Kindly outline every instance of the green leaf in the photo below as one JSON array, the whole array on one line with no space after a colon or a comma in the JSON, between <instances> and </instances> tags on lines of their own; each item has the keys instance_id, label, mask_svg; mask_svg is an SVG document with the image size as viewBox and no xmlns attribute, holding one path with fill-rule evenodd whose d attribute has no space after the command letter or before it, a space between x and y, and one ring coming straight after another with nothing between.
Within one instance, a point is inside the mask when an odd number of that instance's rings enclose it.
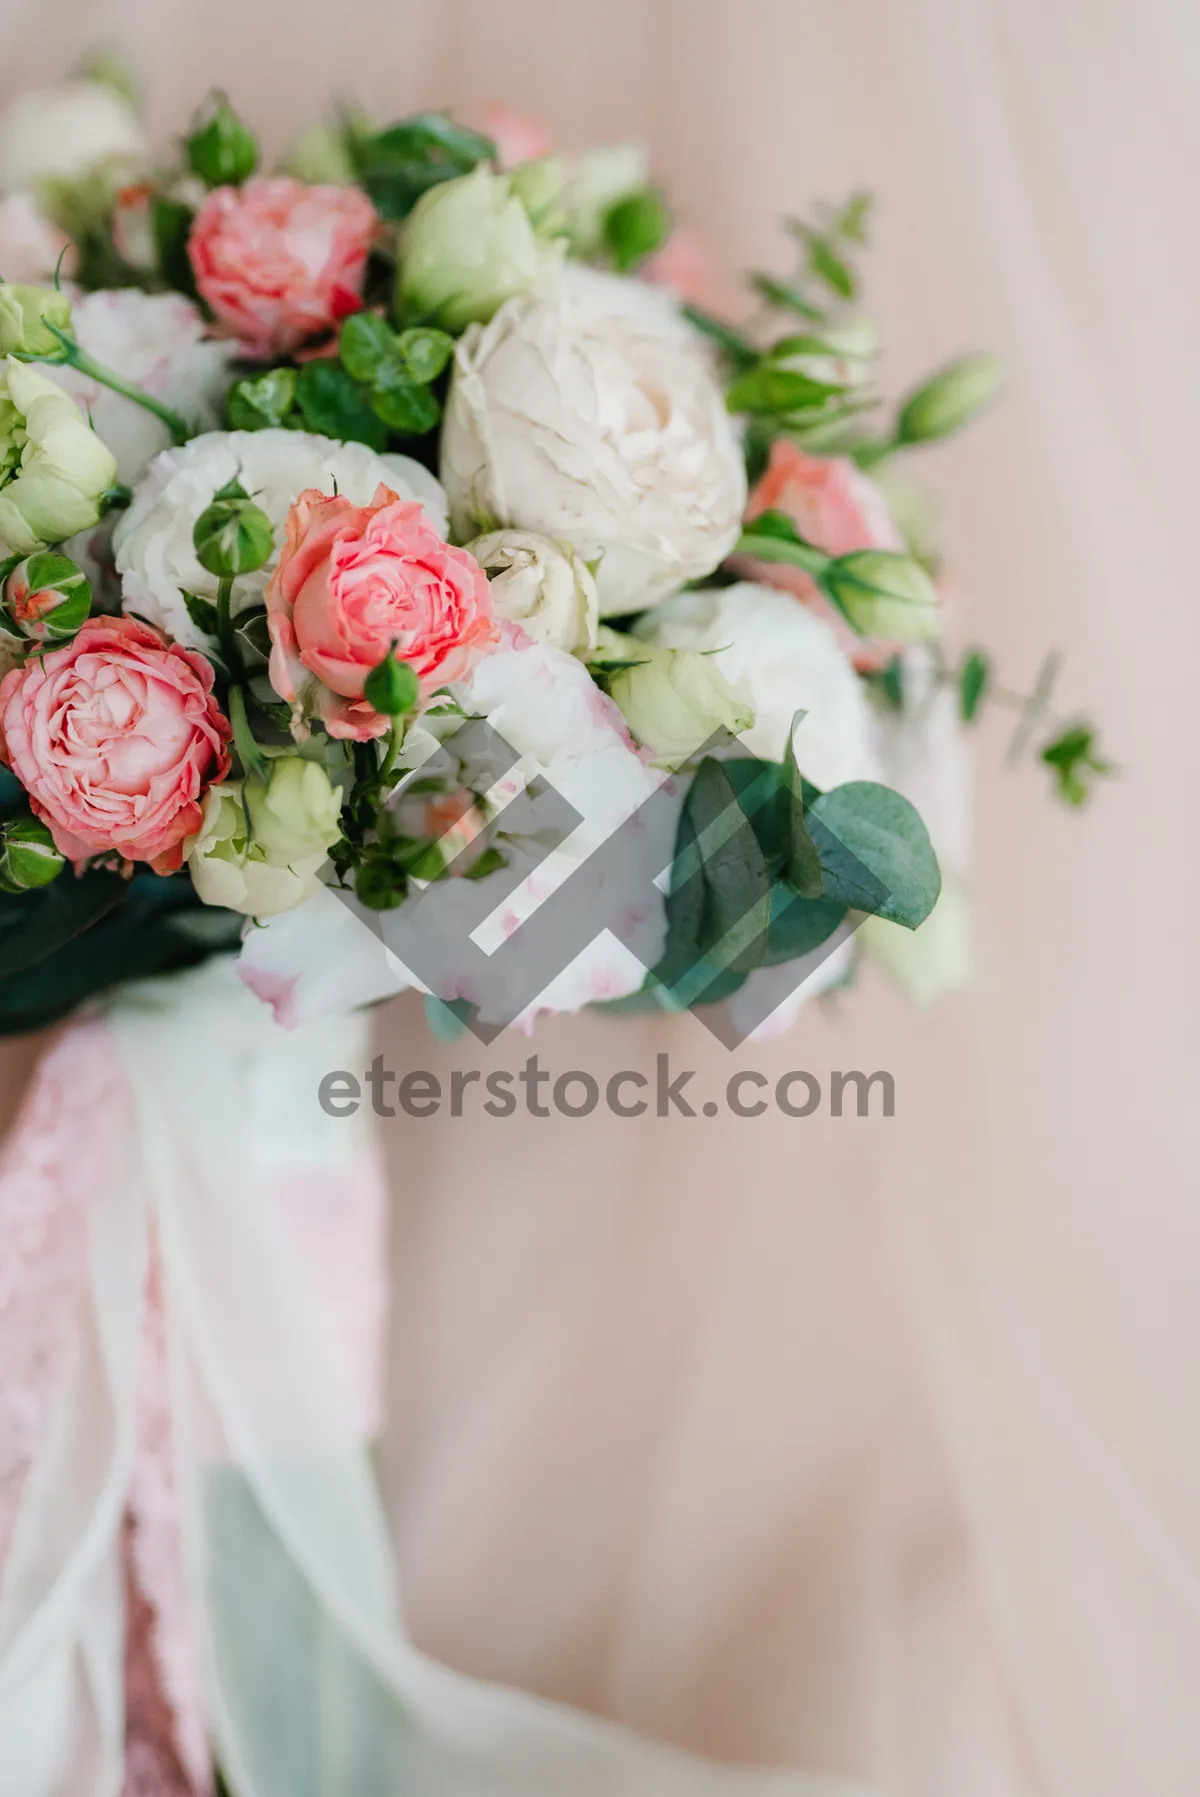
<instances>
[{"instance_id":1,"label":"green leaf","mask_svg":"<svg viewBox=\"0 0 1200 1797\"><path fill-rule=\"evenodd\" d=\"M985 653L977 649L971 651L964 660L958 678L960 710L964 722L972 722L986 693L990 678L990 665Z\"/></svg>"},{"instance_id":2,"label":"green leaf","mask_svg":"<svg viewBox=\"0 0 1200 1797\"><path fill-rule=\"evenodd\" d=\"M686 801L702 863L706 889L702 941L706 956L719 949L722 953L722 965L733 971L746 971L761 963L766 946L771 880L764 853L723 764L708 757L700 765Z\"/></svg>"},{"instance_id":3,"label":"green leaf","mask_svg":"<svg viewBox=\"0 0 1200 1797\"><path fill-rule=\"evenodd\" d=\"M200 905L186 873L169 876L141 873L128 880L113 874L92 872L77 880L68 873L36 897L41 911L48 915L52 898L67 898L82 885L98 879L107 882L112 904L23 971L0 980L0 1034L23 1032L53 1023L96 995L128 979L165 973L198 963L212 953L237 949L244 921L239 915ZM4 942L4 906L0 903L0 943Z\"/></svg>"},{"instance_id":4,"label":"green leaf","mask_svg":"<svg viewBox=\"0 0 1200 1797\"><path fill-rule=\"evenodd\" d=\"M398 371L386 369L370 390L369 402L376 415L393 430L402 435L417 436L425 434L436 426L441 416L440 402L428 386L416 385Z\"/></svg>"},{"instance_id":5,"label":"green leaf","mask_svg":"<svg viewBox=\"0 0 1200 1797\"><path fill-rule=\"evenodd\" d=\"M734 380L726 394L729 411L756 414L789 414L817 409L845 391L842 386L817 380L798 371L776 367L764 360Z\"/></svg>"},{"instance_id":6,"label":"green leaf","mask_svg":"<svg viewBox=\"0 0 1200 1797\"><path fill-rule=\"evenodd\" d=\"M853 272L832 247L827 238L815 233L809 233L807 237L810 269L814 276L824 282L840 299L847 300L852 298L856 290L856 282Z\"/></svg>"},{"instance_id":7,"label":"green leaf","mask_svg":"<svg viewBox=\"0 0 1200 1797\"><path fill-rule=\"evenodd\" d=\"M1040 759L1055 772L1058 794L1069 804L1075 807L1082 806L1092 794L1093 776L1110 776L1114 771L1113 765L1096 754L1096 734L1092 726L1083 720L1070 726L1041 750Z\"/></svg>"},{"instance_id":8,"label":"green leaf","mask_svg":"<svg viewBox=\"0 0 1200 1797\"><path fill-rule=\"evenodd\" d=\"M398 339L398 348L411 380L418 385L428 385L442 372L454 350L454 338L448 333L431 327L415 326L401 332Z\"/></svg>"},{"instance_id":9,"label":"green leaf","mask_svg":"<svg viewBox=\"0 0 1200 1797\"><path fill-rule=\"evenodd\" d=\"M714 315L696 306L688 304L681 308L682 314L695 329L720 346L738 368L749 367L756 363L760 352L739 332Z\"/></svg>"},{"instance_id":10,"label":"green leaf","mask_svg":"<svg viewBox=\"0 0 1200 1797\"><path fill-rule=\"evenodd\" d=\"M788 809L785 871L790 884L801 898L815 900L823 895L823 877L820 856L807 827L803 780L796 763L794 741L795 731L803 714L797 713L793 720L784 760L782 785L787 797Z\"/></svg>"},{"instance_id":11,"label":"green leaf","mask_svg":"<svg viewBox=\"0 0 1200 1797\"><path fill-rule=\"evenodd\" d=\"M380 452L387 446L387 430L363 391L338 362L321 359L309 362L301 370L297 381L296 400L306 425L310 430L344 441L359 441Z\"/></svg>"},{"instance_id":12,"label":"green leaf","mask_svg":"<svg viewBox=\"0 0 1200 1797\"><path fill-rule=\"evenodd\" d=\"M897 792L873 782L857 781L827 791L815 800L808 813L808 828L820 855L825 897L915 929L931 911L941 889L940 871L923 822L913 806Z\"/></svg>"},{"instance_id":13,"label":"green leaf","mask_svg":"<svg viewBox=\"0 0 1200 1797\"><path fill-rule=\"evenodd\" d=\"M345 318L339 333L339 357L343 367L356 381L368 384L374 380L381 367L397 358L397 337L385 319L372 312L362 311Z\"/></svg>"},{"instance_id":14,"label":"green leaf","mask_svg":"<svg viewBox=\"0 0 1200 1797\"><path fill-rule=\"evenodd\" d=\"M126 891L126 881L118 874L91 868L77 877L68 873L48 887L18 895L0 894L0 979L6 982L47 959L118 904Z\"/></svg>"},{"instance_id":15,"label":"green leaf","mask_svg":"<svg viewBox=\"0 0 1200 1797\"><path fill-rule=\"evenodd\" d=\"M217 607L212 601L183 590L182 596L190 619L197 629L209 637L216 638L218 634L219 624Z\"/></svg>"},{"instance_id":16,"label":"green leaf","mask_svg":"<svg viewBox=\"0 0 1200 1797\"><path fill-rule=\"evenodd\" d=\"M846 905L832 898L807 899L800 896L786 882L777 882L771 895L771 917L764 966L777 966L802 958L821 946L840 926L846 915Z\"/></svg>"},{"instance_id":17,"label":"green leaf","mask_svg":"<svg viewBox=\"0 0 1200 1797\"><path fill-rule=\"evenodd\" d=\"M663 246L670 234L672 223L670 211L661 190L650 188L626 196L616 202L605 215L603 223L604 242L618 272L627 273Z\"/></svg>"},{"instance_id":18,"label":"green leaf","mask_svg":"<svg viewBox=\"0 0 1200 1797\"><path fill-rule=\"evenodd\" d=\"M432 112L415 115L377 133L351 132L348 146L360 180L383 217L396 222L405 218L422 194L435 185L470 172L480 162L494 159L495 147L490 139L455 124L446 114Z\"/></svg>"},{"instance_id":19,"label":"green leaf","mask_svg":"<svg viewBox=\"0 0 1200 1797\"><path fill-rule=\"evenodd\" d=\"M811 322L819 322L824 316L822 309L814 304L794 285L758 271L749 277L751 286L771 305L781 310L788 310Z\"/></svg>"},{"instance_id":20,"label":"green leaf","mask_svg":"<svg viewBox=\"0 0 1200 1797\"><path fill-rule=\"evenodd\" d=\"M794 524L783 512L769 511L758 515L746 524L733 552L762 560L794 566L819 579L832 558L801 538Z\"/></svg>"},{"instance_id":21,"label":"green leaf","mask_svg":"<svg viewBox=\"0 0 1200 1797\"><path fill-rule=\"evenodd\" d=\"M295 400L297 377L295 369L280 367L268 370L259 375L234 382L227 397L226 410L230 428L236 430L253 430L279 427L284 424Z\"/></svg>"},{"instance_id":22,"label":"green leaf","mask_svg":"<svg viewBox=\"0 0 1200 1797\"><path fill-rule=\"evenodd\" d=\"M151 208L151 226L160 270L168 285L196 299L196 286L187 246L195 212L186 205L155 194Z\"/></svg>"},{"instance_id":23,"label":"green leaf","mask_svg":"<svg viewBox=\"0 0 1200 1797\"><path fill-rule=\"evenodd\" d=\"M835 229L843 239L858 244L863 244L867 241L869 220L873 205L873 195L868 191L858 191L851 195L843 205L836 219Z\"/></svg>"}]
</instances>

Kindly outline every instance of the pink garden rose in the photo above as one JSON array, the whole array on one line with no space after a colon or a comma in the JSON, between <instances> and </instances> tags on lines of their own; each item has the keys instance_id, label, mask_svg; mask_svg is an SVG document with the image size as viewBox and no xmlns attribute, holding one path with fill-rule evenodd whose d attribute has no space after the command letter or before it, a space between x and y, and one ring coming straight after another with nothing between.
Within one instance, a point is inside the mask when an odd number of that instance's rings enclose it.
<instances>
[{"instance_id":1,"label":"pink garden rose","mask_svg":"<svg viewBox=\"0 0 1200 1797\"><path fill-rule=\"evenodd\" d=\"M378 215L365 195L355 187L310 185L284 176L248 180L243 186L213 189L197 212L190 234L189 251L198 290L218 319L254 356L289 351L361 308L363 278Z\"/></svg>"},{"instance_id":2,"label":"pink garden rose","mask_svg":"<svg viewBox=\"0 0 1200 1797\"><path fill-rule=\"evenodd\" d=\"M682 303L712 310L719 302L712 258L702 237L688 226L677 226L665 245L639 269L640 277L668 290Z\"/></svg>"},{"instance_id":3,"label":"pink garden rose","mask_svg":"<svg viewBox=\"0 0 1200 1797\"><path fill-rule=\"evenodd\" d=\"M787 439L775 439L767 467L750 494L746 515L748 520L767 510L781 510L793 520L802 537L833 556L867 548L901 551L906 547L879 488L847 458L822 458L810 455ZM856 634L819 591L809 575L792 567L746 559L741 563L756 581L789 590L832 622L843 645L861 672L883 666L900 646L865 639Z\"/></svg>"},{"instance_id":4,"label":"pink garden rose","mask_svg":"<svg viewBox=\"0 0 1200 1797\"><path fill-rule=\"evenodd\" d=\"M0 754L26 789L34 812L48 826L60 851L74 861L109 852L167 874L181 867L185 840L201 828L201 801L208 786L228 773L230 727L212 695L213 669L202 655L170 644L158 631L133 617L90 618L70 643L10 671L0 683Z\"/></svg>"},{"instance_id":5,"label":"pink garden rose","mask_svg":"<svg viewBox=\"0 0 1200 1797\"><path fill-rule=\"evenodd\" d=\"M315 709L332 736L363 740L382 734L389 723L362 698L366 677L396 643L396 653L413 667L425 695L467 675L480 653L495 645L497 635L487 577L470 553L450 546L436 534L419 503L406 502L381 483L369 505L357 507L346 497L328 497L313 488L301 494L288 513L285 546L265 593L272 644L271 679L276 691L300 711Z\"/></svg>"}]
</instances>

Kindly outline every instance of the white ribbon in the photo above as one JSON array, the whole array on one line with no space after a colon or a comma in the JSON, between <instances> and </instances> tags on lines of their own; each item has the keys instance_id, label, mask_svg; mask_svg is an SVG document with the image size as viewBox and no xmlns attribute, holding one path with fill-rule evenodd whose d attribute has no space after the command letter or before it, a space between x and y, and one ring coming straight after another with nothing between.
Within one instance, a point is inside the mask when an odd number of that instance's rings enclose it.
<instances>
[{"instance_id":1,"label":"white ribbon","mask_svg":"<svg viewBox=\"0 0 1200 1797\"><path fill-rule=\"evenodd\" d=\"M325 1116L316 1100L320 1076L340 1066L361 1070L364 1037L355 1022L284 1033L221 962L179 980L130 989L112 1009L109 1023L134 1097L136 1132L112 1156L91 1210L88 1297L74 1355L29 1480L0 1591L0 1797L118 1797L123 1767L121 1522L134 1450L134 1393L146 1264L152 1232L161 1256L170 1366L173 1450L216 1754L237 1797L642 1797L869 1797L863 1786L835 1777L721 1766L645 1740L615 1725L456 1673L421 1654L404 1634L392 1547L337 1341L272 1190L291 1168L333 1167L354 1148L354 1125Z\"/></svg>"}]
</instances>

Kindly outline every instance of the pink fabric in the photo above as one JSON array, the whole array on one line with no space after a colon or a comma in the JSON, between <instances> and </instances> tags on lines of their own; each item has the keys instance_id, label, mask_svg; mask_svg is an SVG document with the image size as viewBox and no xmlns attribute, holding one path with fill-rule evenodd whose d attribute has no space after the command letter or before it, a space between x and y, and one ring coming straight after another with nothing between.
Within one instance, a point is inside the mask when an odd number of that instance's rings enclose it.
<instances>
[{"instance_id":1,"label":"pink fabric","mask_svg":"<svg viewBox=\"0 0 1200 1797\"><path fill-rule=\"evenodd\" d=\"M71 1028L45 1056L0 1160L0 1570L4 1564L24 1486L68 1359L87 1276L89 1198L108 1174L108 1151L131 1129L130 1094L109 1033L101 1021L89 1021ZM152 1260L148 1282L137 1393L137 1453L131 1480L123 1545L128 1603L125 1797L208 1797L213 1788L206 1705L184 1559L172 1447L165 1306L157 1262ZM274 1181L277 1200L286 1204L299 1251L330 1321L330 1338L340 1352L356 1420L364 1435L376 1433L380 1419L379 1337L385 1298L382 1234L384 1188L376 1161L354 1161L345 1177L290 1172Z\"/></svg>"}]
</instances>

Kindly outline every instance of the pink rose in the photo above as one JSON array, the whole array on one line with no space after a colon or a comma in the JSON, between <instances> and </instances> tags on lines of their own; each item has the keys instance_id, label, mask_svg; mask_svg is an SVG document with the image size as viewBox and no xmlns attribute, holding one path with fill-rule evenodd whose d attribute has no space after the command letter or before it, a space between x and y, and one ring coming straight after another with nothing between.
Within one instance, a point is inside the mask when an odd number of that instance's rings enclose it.
<instances>
[{"instance_id":1,"label":"pink rose","mask_svg":"<svg viewBox=\"0 0 1200 1797\"><path fill-rule=\"evenodd\" d=\"M198 290L216 316L255 356L289 351L361 308L363 278L378 215L365 195L355 187L310 186L290 177L253 178L242 186L213 189L199 209L190 231L189 252Z\"/></svg>"},{"instance_id":2,"label":"pink rose","mask_svg":"<svg viewBox=\"0 0 1200 1797\"><path fill-rule=\"evenodd\" d=\"M363 740L382 734L389 723L362 698L366 675L387 655L392 644L418 675L424 695L465 676L481 653L498 641L487 578L470 553L447 545L431 527L420 504L402 501L382 483L369 506L357 507L346 497L328 497L313 488L301 494L288 513L285 546L265 592L272 648L271 681L279 695L295 705L299 691L320 683L311 700L332 736Z\"/></svg>"},{"instance_id":3,"label":"pink rose","mask_svg":"<svg viewBox=\"0 0 1200 1797\"><path fill-rule=\"evenodd\" d=\"M489 104L481 113L477 129L492 140L496 148L496 161L501 169L511 169L522 163L548 156L552 146L549 134L538 119L517 112L501 104Z\"/></svg>"},{"instance_id":4,"label":"pink rose","mask_svg":"<svg viewBox=\"0 0 1200 1797\"><path fill-rule=\"evenodd\" d=\"M201 829L201 800L208 786L228 773L230 727L212 696L213 669L203 656L168 643L158 631L131 616L90 618L70 643L9 672L0 684L0 754L26 789L34 812L49 827L60 852L74 860L113 852L130 861L145 861L162 874L181 867L185 839Z\"/></svg>"},{"instance_id":5,"label":"pink rose","mask_svg":"<svg viewBox=\"0 0 1200 1797\"><path fill-rule=\"evenodd\" d=\"M775 439L767 467L750 494L746 515L748 520L767 510L781 510L794 521L802 537L833 556L867 548L903 551L905 543L888 510L883 494L848 458L822 458L810 455L787 439ZM742 561L755 580L789 591L833 622L840 640L860 672L883 666L902 645L867 640L855 633L804 572L781 564Z\"/></svg>"}]
</instances>

